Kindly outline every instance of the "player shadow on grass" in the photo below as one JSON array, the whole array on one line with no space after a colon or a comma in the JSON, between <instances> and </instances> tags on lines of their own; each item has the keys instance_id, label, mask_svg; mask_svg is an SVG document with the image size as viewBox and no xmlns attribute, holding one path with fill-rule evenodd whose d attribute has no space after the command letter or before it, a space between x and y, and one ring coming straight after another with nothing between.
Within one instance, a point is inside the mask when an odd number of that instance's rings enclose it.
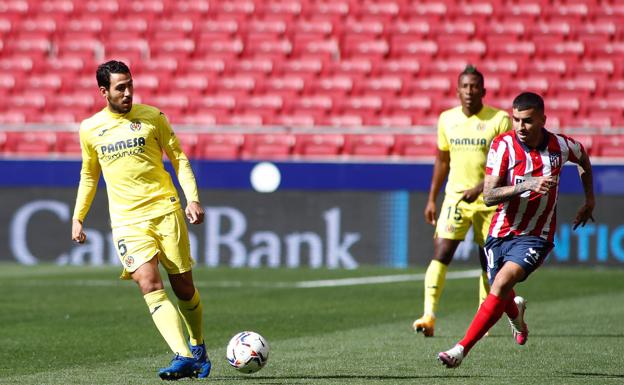
<instances>
[{"instance_id":1,"label":"player shadow on grass","mask_svg":"<svg viewBox=\"0 0 624 385\"><path fill-rule=\"evenodd\" d=\"M433 379L437 379L445 377L460 378L491 378L487 376L463 375L456 375L425 375L421 376L417 375L396 376L390 375L386 376L380 375L341 375L301 376L258 376L240 377L234 378L238 381L258 381L262 380L266 381L275 380L338 380L342 379L383 380L400 380ZM222 381L230 381L234 379L231 377L211 377L211 381L219 380Z\"/></svg>"},{"instance_id":2,"label":"player shadow on grass","mask_svg":"<svg viewBox=\"0 0 624 385\"><path fill-rule=\"evenodd\" d=\"M544 334L536 333L529 333L530 338L537 338L541 337L548 338L567 338L571 337L578 338L624 338L624 333L612 333L590 334L585 334L563 333L542 333ZM510 334L491 334L486 338L509 338Z\"/></svg>"}]
</instances>

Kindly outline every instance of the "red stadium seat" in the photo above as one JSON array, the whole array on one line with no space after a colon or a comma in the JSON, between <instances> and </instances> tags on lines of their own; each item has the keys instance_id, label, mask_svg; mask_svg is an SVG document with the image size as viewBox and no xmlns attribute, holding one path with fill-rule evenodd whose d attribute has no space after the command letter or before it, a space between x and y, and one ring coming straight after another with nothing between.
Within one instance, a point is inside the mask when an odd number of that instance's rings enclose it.
<instances>
[{"instance_id":1,"label":"red stadium seat","mask_svg":"<svg viewBox=\"0 0 624 385\"><path fill-rule=\"evenodd\" d=\"M437 134L412 134L408 135L400 134L395 136L395 141L394 154L403 157L411 158L432 157L437 154Z\"/></svg>"},{"instance_id":2,"label":"red stadium seat","mask_svg":"<svg viewBox=\"0 0 624 385\"><path fill-rule=\"evenodd\" d=\"M624 135L603 135L597 137L596 140L598 143L599 152L598 155L602 157L611 158L624 158Z\"/></svg>"},{"instance_id":3,"label":"red stadium seat","mask_svg":"<svg viewBox=\"0 0 624 385\"><path fill-rule=\"evenodd\" d=\"M390 48L388 42L384 39L372 38L355 35L345 37L343 44L343 52L346 58L354 58L358 57L363 58L382 58L388 55Z\"/></svg>"},{"instance_id":4,"label":"red stadium seat","mask_svg":"<svg viewBox=\"0 0 624 385\"><path fill-rule=\"evenodd\" d=\"M425 2L410 2L406 10L407 14L415 16L426 16L429 20L434 21L442 18L446 15L448 10L446 1L429 1Z\"/></svg>"},{"instance_id":5,"label":"red stadium seat","mask_svg":"<svg viewBox=\"0 0 624 385\"><path fill-rule=\"evenodd\" d=\"M294 147L295 139L293 135L285 133L272 133L270 134L249 134L245 135L245 142L242 149L241 157L245 159L253 158L254 159L284 159L290 156Z\"/></svg>"},{"instance_id":6,"label":"red stadium seat","mask_svg":"<svg viewBox=\"0 0 624 385\"><path fill-rule=\"evenodd\" d=\"M452 21L447 19L447 20L440 23L431 24L432 34L438 37L446 35L454 37L459 40L464 38L468 38L474 36L477 30L475 22L469 19L461 19Z\"/></svg>"},{"instance_id":7,"label":"red stadium seat","mask_svg":"<svg viewBox=\"0 0 624 385\"><path fill-rule=\"evenodd\" d=\"M275 64L274 72L281 74L306 74L315 75L320 74L324 67L324 61L319 58L315 57L304 57L302 58L293 59L287 60L282 60Z\"/></svg>"},{"instance_id":8,"label":"red stadium seat","mask_svg":"<svg viewBox=\"0 0 624 385\"><path fill-rule=\"evenodd\" d=\"M221 17L216 19L210 18L203 19L203 18L196 21L194 27L195 31L200 32L200 40L203 40L202 35L205 37L209 37L211 33L219 36L231 37L238 32L240 28L239 23L236 19L230 18L223 18Z\"/></svg>"},{"instance_id":9,"label":"red stadium seat","mask_svg":"<svg viewBox=\"0 0 624 385\"><path fill-rule=\"evenodd\" d=\"M333 114L326 117L321 123L326 126L330 127L341 128L352 128L364 126L363 125L364 118L358 114L353 114L333 115Z\"/></svg>"},{"instance_id":10,"label":"red stadium seat","mask_svg":"<svg viewBox=\"0 0 624 385\"><path fill-rule=\"evenodd\" d=\"M351 134L345 136L345 141L343 153L347 155L359 157L386 157L391 154L394 143L394 136L390 134Z\"/></svg>"},{"instance_id":11,"label":"red stadium seat","mask_svg":"<svg viewBox=\"0 0 624 385\"><path fill-rule=\"evenodd\" d=\"M277 112L281 110L284 104L283 98L279 95L273 94L266 94L262 95L258 95L250 96L241 100L239 104L243 111L253 111L257 112L268 111Z\"/></svg>"},{"instance_id":12,"label":"red stadium seat","mask_svg":"<svg viewBox=\"0 0 624 385\"><path fill-rule=\"evenodd\" d=\"M244 135L236 133L202 133L199 136L196 148L196 155L201 159L235 159L239 158L241 149L244 142Z\"/></svg>"},{"instance_id":13,"label":"red stadium seat","mask_svg":"<svg viewBox=\"0 0 624 385\"><path fill-rule=\"evenodd\" d=\"M448 94L451 90L452 86L451 79L446 76L429 76L425 77L413 79L406 83L404 89L406 89L409 94L427 92L432 92L440 94Z\"/></svg>"},{"instance_id":14,"label":"red stadium seat","mask_svg":"<svg viewBox=\"0 0 624 385\"><path fill-rule=\"evenodd\" d=\"M423 56L428 57L434 57L438 52L439 48L436 42L429 40L415 40L410 36L402 36L392 36L391 41L391 55L394 57L419 57Z\"/></svg>"},{"instance_id":15,"label":"red stadium seat","mask_svg":"<svg viewBox=\"0 0 624 385\"><path fill-rule=\"evenodd\" d=\"M411 96L401 96L389 99L385 103L384 110L393 113L415 114L416 113L423 115L432 108L432 103L431 98L425 94L416 94Z\"/></svg>"},{"instance_id":16,"label":"red stadium seat","mask_svg":"<svg viewBox=\"0 0 624 385\"><path fill-rule=\"evenodd\" d=\"M196 55L202 56L213 55L219 55L233 57L240 55L243 51L245 46L242 39L238 37L233 38L228 35L222 34L201 34L198 40Z\"/></svg>"},{"instance_id":17,"label":"red stadium seat","mask_svg":"<svg viewBox=\"0 0 624 385\"><path fill-rule=\"evenodd\" d=\"M392 128L408 128L413 126L413 119L411 115L405 114L403 115L386 115L367 117L364 122L366 126L372 126Z\"/></svg>"},{"instance_id":18,"label":"red stadium seat","mask_svg":"<svg viewBox=\"0 0 624 385\"><path fill-rule=\"evenodd\" d=\"M286 16L293 17L297 17L302 13L304 5L303 3L297 0L274 0L270 1L265 1L257 3L258 8L260 9L256 11L268 15L276 15L282 17Z\"/></svg>"},{"instance_id":19,"label":"red stadium seat","mask_svg":"<svg viewBox=\"0 0 624 385\"><path fill-rule=\"evenodd\" d=\"M362 76L366 76L370 75L373 69L373 60L367 58L359 57L354 58L349 58L338 61L329 62L326 68L327 72L331 74L343 74L347 75L352 74L356 74Z\"/></svg>"},{"instance_id":20,"label":"red stadium seat","mask_svg":"<svg viewBox=\"0 0 624 385\"><path fill-rule=\"evenodd\" d=\"M327 60L334 59L340 56L340 48L338 41L334 38L325 39L325 38L315 36L297 35L294 38L293 54L298 57L311 56Z\"/></svg>"},{"instance_id":21,"label":"red stadium seat","mask_svg":"<svg viewBox=\"0 0 624 385\"><path fill-rule=\"evenodd\" d=\"M241 33L244 35L252 35L271 36L278 39L282 37L286 32L288 28L288 23L284 20L278 19L272 18L274 19L253 19L241 25Z\"/></svg>"},{"instance_id":22,"label":"red stadium seat","mask_svg":"<svg viewBox=\"0 0 624 385\"><path fill-rule=\"evenodd\" d=\"M417 76L421 69L421 64L413 58L392 58L376 62L374 66L376 71L381 75L393 75L411 77ZM430 66L423 66L422 70L426 70Z\"/></svg>"},{"instance_id":23,"label":"red stadium seat","mask_svg":"<svg viewBox=\"0 0 624 385\"><path fill-rule=\"evenodd\" d=\"M35 61L30 56L24 55L11 55L4 57L0 57L0 70L12 73L17 72L25 73L31 71L34 67Z\"/></svg>"},{"instance_id":24,"label":"red stadium seat","mask_svg":"<svg viewBox=\"0 0 624 385\"><path fill-rule=\"evenodd\" d=\"M377 94L392 97L392 95L398 95L404 88L404 80L402 77L394 75L386 75L378 77L366 78L355 82L355 91L361 94Z\"/></svg>"},{"instance_id":25,"label":"red stadium seat","mask_svg":"<svg viewBox=\"0 0 624 385\"><path fill-rule=\"evenodd\" d=\"M359 14L363 17L372 16L380 16L392 18L396 18L400 14L401 10L401 6L398 1L385 0L383 1L366 1L361 3L357 12ZM352 10L351 14L357 13Z\"/></svg>"},{"instance_id":26,"label":"red stadium seat","mask_svg":"<svg viewBox=\"0 0 624 385\"><path fill-rule=\"evenodd\" d=\"M341 154L344 143L344 138L342 134L296 134L295 136L296 140L294 149L294 153L296 156L308 158L336 158Z\"/></svg>"},{"instance_id":27,"label":"red stadium seat","mask_svg":"<svg viewBox=\"0 0 624 385\"><path fill-rule=\"evenodd\" d=\"M541 74L545 76L549 76L564 77L568 72L568 67L574 65L569 63L569 61L564 58L550 58L536 58L528 62L524 63L523 71L526 75L531 76L535 74Z\"/></svg>"},{"instance_id":28,"label":"red stadium seat","mask_svg":"<svg viewBox=\"0 0 624 385\"><path fill-rule=\"evenodd\" d=\"M46 156L53 150L56 139L56 134L52 131L11 131L6 133L6 142L4 152L12 154Z\"/></svg>"},{"instance_id":29,"label":"red stadium seat","mask_svg":"<svg viewBox=\"0 0 624 385\"><path fill-rule=\"evenodd\" d=\"M381 36L384 32L386 24L379 20L367 18L361 19L350 17L345 21L343 28L343 32L347 37L351 37L359 35L365 36L369 38L377 38Z\"/></svg>"},{"instance_id":30,"label":"red stadium seat","mask_svg":"<svg viewBox=\"0 0 624 385\"><path fill-rule=\"evenodd\" d=\"M55 151L61 154L73 156L81 156L81 149L79 136L78 132L70 131L60 131L56 133L56 144Z\"/></svg>"},{"instance_id":31,"label":"red stadium seat","mask_svg":"<svg viewBox=\"0 0 624 385\"><path fill-rule=\"evenodd\" d=\"M307 128L314 127L316 122L316 118L312 115L310 115L303 113L290 114L286 113L281 113L281 114L273 116L268 123L274 125L285 127L296 127Z\"/></svg>"},{"instance_id":32,"label":"red stadium seat","mask_svg":"<svg viewBox=\"0 0 624 385\"><path fill-rule=\"evenodd\" d=\"M323 17L319 17L315 15L311 18L300 19L293 23L291 28L295 36L303 36L308 35L315 36L320 39L323 39L332 35L335 30L331 18Z\"/></svg>"},{"instance_id":33,"label":"red stadium seat","mask_svg":"<svg viewBox=\"0 0 624 385\"><path fill-rule=\"evenodd\" d=\"M534 56L536 51L535 43L531 41L523 41L512 44L501 42L492 42L492 44L488 45L488 56L494 58L505 58L503 57L525 60Z\"/></svg>"},{"instance_id":34,"label":"red stadium seat","mask_svg":"<svg viewBox=\"0 0 624 385\"><path fill-rule=\"evenodd\" d=\"M363 96L353 96L337 100L336 110L340 113L344 113L348 114L352 113L356 114L363 113L379 112L383 105L383 100L381 97L372 95L367 95Z\"/></svg>"},{"instance_id":35,"label":"red stadium seat","mask_svg":"<svg viewBox=\"0 0 624 385\"><path fill-rule=\"evenodd\" d=\"M273 55L286 57L292 53L293 49L293 45L289 39L278 37L268 34L253 34L248 36L245 47L245 53L252 55Z\"/></svg>"},{"instance_id":36,"label":"red stadium seat","mask_svg":"<svg viewBox=\"0 0 624 385\"><path fill-rule=\"evenodd\" d=\"M197 157L196 149L198 142L199 137L197 133L193 132L186 132L179 129L175 134L181 147L188 159Z\"/></svg>"},{"instance_id":37,"label":"red stadium seat","mask_svg":"<svg viewBox=\"0 0 624 385\"><path fill-rule=\"evenodd\" d=\"M398 19L388 24L386 28L391 36L404 35L414 36L414 40L421 40L430 33L431 29L430 23L430 19L423 17L413 17L406 19Z\"/></svg>"},{"instance_id":38,"label":"red stadium seat","mask_svg":"<svg viewBox=\"0 0 624 385\"><path fill-rule=\"evenodd\" d=\"M451 37L447 38L438 38L439 50L439 54L444 57L451 58L465 58L462 60L477 61L482 59L486 53L487 48L486 43L480 40L473 39L469 41L461 42L463 41L453 41L455 37Z\"/></svg>"}]
</instances>

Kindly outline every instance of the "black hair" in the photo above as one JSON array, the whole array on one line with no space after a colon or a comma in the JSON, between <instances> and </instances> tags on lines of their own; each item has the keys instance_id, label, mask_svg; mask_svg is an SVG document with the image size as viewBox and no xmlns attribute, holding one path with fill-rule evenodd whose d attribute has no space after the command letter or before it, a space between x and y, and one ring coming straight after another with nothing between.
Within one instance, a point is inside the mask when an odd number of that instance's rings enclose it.
<instances>
[{"instance_id":1,"label":"black hair","mask_svg":"<svg viewBox=\"0 0 624 385\"><path fill-rule=\"evenodd\" d=\"M461 78L466 75L473 75L477 77L481 86L484 87L484 77L482 73L473 65L469 63L459 75L458 78L458 85L461 81Z\"/></svg>"},{"instance_id":2,"label":"black hair","mask_svg":"<svg viewBox=\"0 0 624 385\"><path fill-rule=\"evenodd\" d=\"M123 62L114 60L111 60L98 66L96 73L96 77L98 85L98 87L104 87L108 90L110 86L110 74L113 73L130 74L130 70L128 66Z\"/></svg>"},{"instance_id":3,"label":"black hair","mask_svg":"<svg viewBox=\"0 0 624 385\"><path fill-rule=\"evenodd\" d=\"M522 111L530 109L534 109L538 111L544 112L544 103L543 98L539 95L535 93L531 92L523 92L517 96L513 101L512 106L515 110Z\"/></svg>"}]
</instances>

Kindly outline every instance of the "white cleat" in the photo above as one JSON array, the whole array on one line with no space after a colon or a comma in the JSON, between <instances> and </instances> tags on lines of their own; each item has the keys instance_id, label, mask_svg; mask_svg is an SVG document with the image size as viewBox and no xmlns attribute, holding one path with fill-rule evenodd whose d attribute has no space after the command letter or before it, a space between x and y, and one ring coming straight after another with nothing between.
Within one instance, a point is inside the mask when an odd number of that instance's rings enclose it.
<instances>
[{"instance_id":1,"label":"white cleat","mask_svg":"<svg viewBox=\"0 0 624 385\"><path fill-rule=\"evenodd\" d=\"M439 361L448 368L455 368L459 367L464 357L464 347L458 344L452 348L444 352L439 352L438 357Z\"/></svg>"},{"instance_id":2,"label":"white cleat","mask_svg":"<svg viewBox=\"0 0 624 385\"><path fill-rule=\"evenodd\" d=\"M518 309L518 317L515 319L508 318L512 330L512 334L517 344L522 345L526 344L528 337L528 328L524 320L524 315L526 308L526 301L523 297L517 296L513 299Z\"/></svg>"}]
</instances>

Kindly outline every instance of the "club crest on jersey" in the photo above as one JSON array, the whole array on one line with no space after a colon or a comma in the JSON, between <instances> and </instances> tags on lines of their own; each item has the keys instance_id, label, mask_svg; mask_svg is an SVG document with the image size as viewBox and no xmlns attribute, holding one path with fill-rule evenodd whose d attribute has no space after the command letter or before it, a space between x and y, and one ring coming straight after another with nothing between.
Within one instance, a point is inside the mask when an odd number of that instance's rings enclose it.
<instances>
[{"instance_id":1,"label":"club crest on jersey","mask_svg":"<svg viewBox=\"0 0 624 385\"><path fill-rule=\"evenodd\" d=\"M128 256L124 258L124 261L127 267L131 267L134 263L134 258L132 256Z\"/></svg>"},{"instance_id":2,"label":"club crest on jersey","mask_svg":"<svg viewBox=\"0 0 624 385\"><path fill-rule=\"evenodd\" d=\"M486 128L486 123L482 121L479 121L479 122L476 127L477 131L484 131Z\"/></svg>"},{"instance_id":3,"label":"club crest on jersey","mask_svg":"<svg viewBox=\"0 0 624 385\"><path fill-rule=\"evenodd\" d=\"M130 129L134 132L137 132L141 130L142 126L141 121L131 121L130 126L129 124Z\"/></svg>"},{"instance_id":4,"label":"club crest on jersey","mask_svg":"<svg viewBox=\"0 0 624 385\"><path fill-rule=\"evenodd\" d=\"M549 157L551 168L559 168L561 165L561 154L559 153L551 153L550 152Z\"/></svg>"}]
</instances>

